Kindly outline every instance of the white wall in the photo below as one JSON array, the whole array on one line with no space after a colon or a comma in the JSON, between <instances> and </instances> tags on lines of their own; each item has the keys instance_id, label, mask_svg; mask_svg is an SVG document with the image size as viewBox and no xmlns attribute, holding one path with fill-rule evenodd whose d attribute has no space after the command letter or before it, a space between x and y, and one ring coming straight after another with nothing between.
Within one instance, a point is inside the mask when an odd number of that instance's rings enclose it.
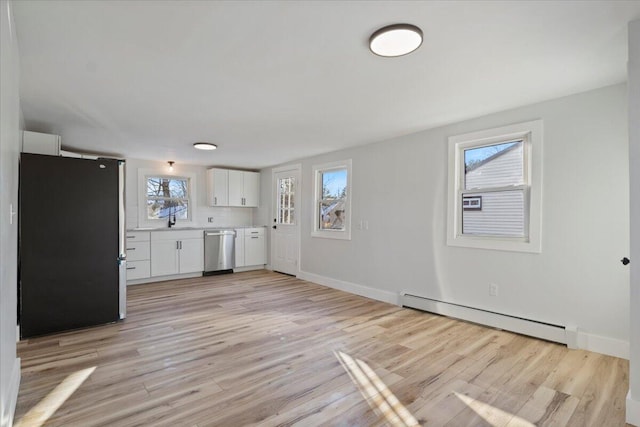
<instances>
[{"instance_id":1,"label":"white wall","mask_svg":"<svg viewBox=\"0 0 640 427\"><path fill-rule=\"evenodd\" d=\"M371 296L389 296L404 291L417 295L549 323L579 328L578 345L597 351L628 357L629 323L629 270L618 262L629 251L629 197L626 86L622 84L503 112L374 144L302 160L303 195L300 266L303 274L320 275L334 282L369 288ZM544 120L544 153L542 253L536 254L452 247L446 246L447 137L536 119ZM312 165L347 158L353 159L352 241L311 238L313 200ZM500 285L497 298L489 295L489 283ZM357 226L360 220L368 220L369 230L360 230ZM270 170L264 170L263 185L272 185L267 180Z\"/></svg>"},{"instance_id":2,"label":"white wall","mask_svg":"<svg viewBox=\"0 0 640 427\"><path fill-rule=\"evenodd\" d=\"M195 186L195 207L194 216L195 224L189 226L206 227L225 227L234 226L265 225L261 223L253 223L255 208L219 207L207 207L206 188L206 167L202 166L174 163L174 171L170 174L167 162L154 161L137 159L126 159L126 195L125 199L127 216L127 228L138 228L138 210L140 206L138 199L138 169L145 169L156 170L160 173L177 175L184 174L194 174L196 179ZM213 217L213 223L208 223L208 217ZM168 226L163 223L164 227Z\"/></svg>"},{"instance_id":3,"label":"white wall","mask_svg":"<svg viewBox=\"0 0 640 427\"><path fill-rule=\"evenodd\" d=\"M640 19L629 24L629 40L628 87L629 111L630 172L631 230L631 245L630 258L633 262L629 265L631 272L631 290L630 294L631 316L630 322L631 326L630 337L631 344L630 367L630 388L627 400L627 422L640 427L640 123L638 119L640 115Z\"/></svg>"},{"instance_id":4,"label":"white wall","mask_svg":"<svg viewBox=\"0 0 640 427\"><path fill-rule=\"evenodd\" d=\"M1 42L0 61L1 65L0 78L0 216L0 341L0 427L10 426L12 422L20 379L20 360L16 358L17 284L17 215L11 218L10 209L17 211L18 197L18 164L20 133L19 76L18 48L11 10L11 3L5 0L0 0L0 38Z\"/></svg>"}]
</instances>

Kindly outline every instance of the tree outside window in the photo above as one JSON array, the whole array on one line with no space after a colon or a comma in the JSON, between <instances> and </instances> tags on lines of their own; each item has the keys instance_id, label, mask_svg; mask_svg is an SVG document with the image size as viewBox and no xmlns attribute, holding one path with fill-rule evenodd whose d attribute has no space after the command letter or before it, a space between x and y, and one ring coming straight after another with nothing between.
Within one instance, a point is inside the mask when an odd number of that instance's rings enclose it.
<instances>
[{"instance_id":1,"label":"tree outside window","mask_svg":"<svg viewBox=\"0 0 640 427\"><path fill-rule=\"evenodd\" d=\"M147 186L147 219L166 219L174 217L179 220L187 220L190 218L189 201L189 178L177 177L161 177L155 176L146 178Z\"/></svg>"}]
</instances>

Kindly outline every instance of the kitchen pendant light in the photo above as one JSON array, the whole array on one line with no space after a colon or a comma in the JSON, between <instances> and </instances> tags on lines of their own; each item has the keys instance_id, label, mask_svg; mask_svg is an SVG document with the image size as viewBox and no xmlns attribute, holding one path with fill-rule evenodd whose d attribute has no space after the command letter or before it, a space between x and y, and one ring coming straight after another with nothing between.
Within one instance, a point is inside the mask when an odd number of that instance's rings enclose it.
<instances>
[{"instance_id":1,"label":"kitchen pendant light","mask_svg":"<svg viewBox=\"0 0 640 427\"><path fill-rule=\"evenodd\" d=\"M217 145L211 143L203 142L197 142L193 144L193 147L200 150L213 150L217 149Z\"/></svg>"},{"instance_id":2,"label":"kitchen pendant light","mask_svg":"<svg viewBox=\"0 0 640 427\"><path fill-rule=\"evenodd\" d=\"M416 50L422 44L423 36L421 29L416 26L409 24L395 24L381 28L372 34L369 40L369 46L371 51L378 56L389 57L394 57L406 55Z\"/></svg>"},{"instance_id":3,"label":"kitchen pendant light","mask_svg":"<svg viewBox=\"0 0 640 427\"><path fill-rule=\"evenodd\" d=\"M169 161L167 162L169 165L169 171L173 171L173 166L175 162L173 161Z\"/></svg>"}]
</instances>

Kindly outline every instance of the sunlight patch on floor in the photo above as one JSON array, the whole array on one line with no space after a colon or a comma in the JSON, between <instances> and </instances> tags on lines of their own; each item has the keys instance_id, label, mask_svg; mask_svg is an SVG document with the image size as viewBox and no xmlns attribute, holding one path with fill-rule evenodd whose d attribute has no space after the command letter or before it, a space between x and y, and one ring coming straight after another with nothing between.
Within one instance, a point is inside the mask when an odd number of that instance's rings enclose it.
<instances>
[{"instance_id":1,"label":"sunlight patch on floor","mask_svg":"<svg viewBox=\"0 0 640 427\"><path fill-rule=\"evenodd\" d=\"M96 366L78 371L69 375L21 418L13 427L38 427L43 425L60 407L84 382L94 371Z\"/></svg>"},{"instance_id":2,"label":"sunlight patch on floor","mask_svg":"<svg viewBox=\"0 0 640 427\"><path fill-rule=\"evenodd\" d=\"M510 427L535 427L535 424L508 412L502 410L486 403L457 392L453 392L458 398L477 414L492 426L503 425L508 425Z\"/></svg>"},{"instance_id":3,"label":"sunlight patch on floor","mask_svg":"<svg viewBox=\"0 0 640 427\"><path fill-rule=\"evenodd\" d=\"M396 397L374 371L366 363L361 360L353 358L347 354L340 351L334 353L357 387L365 399L374 410L384 416L387 421L393 426L419 426L418 422L409 411Z\"/></svg>"}]
</instances>

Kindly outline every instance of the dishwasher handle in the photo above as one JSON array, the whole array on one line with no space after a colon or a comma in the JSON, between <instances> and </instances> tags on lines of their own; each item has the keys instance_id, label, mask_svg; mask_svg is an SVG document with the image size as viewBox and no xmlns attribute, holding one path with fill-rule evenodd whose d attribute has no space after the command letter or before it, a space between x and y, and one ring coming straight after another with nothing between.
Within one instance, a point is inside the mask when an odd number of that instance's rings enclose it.
<instances>
[{"instance_id":1,"label":"dishwasher handle","mask_svg":"<svg viewBox=\"0 0 640 427\"><path fill-rule=\"evenodd\" d=\"M205 236L214 236L231 235L235 235L235 231L227 230L223 230L221 231L217 231L205 232Z\"/></svg>"}]
</instances>

